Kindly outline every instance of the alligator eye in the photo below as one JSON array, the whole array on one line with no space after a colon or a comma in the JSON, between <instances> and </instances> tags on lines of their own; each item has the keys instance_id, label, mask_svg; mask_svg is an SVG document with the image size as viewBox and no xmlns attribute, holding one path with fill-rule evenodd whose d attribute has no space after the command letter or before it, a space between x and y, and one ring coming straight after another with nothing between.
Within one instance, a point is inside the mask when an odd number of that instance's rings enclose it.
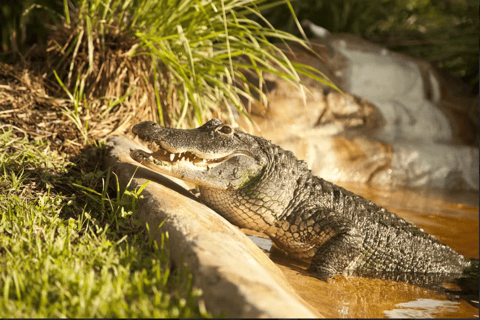
<instances>
[{"instance_id":1,"label":"alligator eye","mask_svg":"<svg viewBox=\"0 0 480 320\"><path fill-rule=\"evenodd\" d=\"M221 127L216 131L218 131L225 134L229 134L233 133L233 128L231 126L225 125Z\"/></svg>"}]
</instances>

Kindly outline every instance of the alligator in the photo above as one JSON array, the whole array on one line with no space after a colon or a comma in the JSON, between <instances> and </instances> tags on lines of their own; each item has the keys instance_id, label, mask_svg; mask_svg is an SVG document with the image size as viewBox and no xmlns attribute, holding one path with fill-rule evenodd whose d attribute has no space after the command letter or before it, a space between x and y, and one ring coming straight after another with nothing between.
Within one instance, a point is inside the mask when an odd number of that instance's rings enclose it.
<instances>
[{"instance_id":1,"label":"alligator","mask_svg":"<svg viewBox=\"0 0 480 320\"><path fill-rule=\"evenodd\" d=\"M201 199L207 205L236 226L261 232L269 236L275 245L291 257L309 263L309 271L325 281L337 274L346 274L355 270L369 272L426 274L459 274L471 264L463 256L413 224L366 199L312 174L305 162L297 159L291 151L287 151L267 140L238 130L218 119L212 119L196 129L186 130L163 127L149 121L139 123L133 127L132 132L148 145L152 153L137 149L129 151L131 158L151 169L198 185Z\"/></svg>"}]
</instances>

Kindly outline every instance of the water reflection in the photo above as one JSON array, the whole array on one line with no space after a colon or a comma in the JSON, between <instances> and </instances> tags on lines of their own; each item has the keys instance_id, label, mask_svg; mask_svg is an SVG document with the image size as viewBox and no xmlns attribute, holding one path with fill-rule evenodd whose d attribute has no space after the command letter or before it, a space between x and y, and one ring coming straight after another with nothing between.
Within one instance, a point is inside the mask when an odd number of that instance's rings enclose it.
<instances>
[{"instance_id":1,"label":"water reflection","mask_svg":"<svg viewBox=\"0 0 480 320\"><path fill-rule=\"evenodd\" d=\"M269 254L271 258L284 273L291 284L300 296L326 317L356 318L360 317L373 318L393 317L398 318L432 318L453 317L478 318L478 273L475 278L463 278L455 282L448 275L445 279L436 275L416 275L406 280L411 283L403 282L401 278L375 275L368 279L369 274L343 276L339 275L327 282L321 281L309 275L306 264L297 261L293 261L277 250L265 236L257 234L249 237ZM474 192L453 193L431 190L421 192L414 190L384 190L347 185L342 186L384 207L422 228L427 232L436 236L443 242L469 258L478 259L479 245L478 193ZM399 277L409 277L405 274Z\"/></svg>"},{"instance_id":2,"label":"water reflection","mask_svg":"<svg viewBox=\"0 0 480 320\"><path fill-rule=\"evenodd\" d=\"M391 281L402 282L406 282L410 284L422 287L436 289L443 289L442 284L447 283L454 283L457 279L467 277L462 274L440 274L432 273L428 274L414 273L399 273L377 272L367 272L353 271L350 275L354 276L358 276L366 278L370 278L386 280Z\"/></svg>"},{"instance_id":3,"label":"water reflection","mask_svg":"<svg viewBox=\"0 0 480 320\"><path fill-rule=\"evenodd\" d=\"M455 301L457 308L454 314L432 310L429 317L457 317L470 318L478 316L478 304L474 307L463 297L459 287L452 283L444 283L436 288L415 285L405 282L355 276L336 275L334 279L329 279L327 283L313 277L307 272L308 265L297 261L293 261L277 250L273 249L269 254L271 258L283 272L290 283L301 297L326 317L331 318L383 318L388 315L384 312L401 309L396 305L422 299L428 299L440 301ZM467 298L478 300L478 289L477 294ZM411 311L410 315L416 318Z\"/></svg>"},{"instance_id":4,"label":"water reflection","mask_svg":"<svg viewBox=\"0 0 480 320\"><path fill-rule=\"evenodd\" d=\"M404 303L400 303L395 305L398 309L388 310L384 311L385 315L390 318L445 318L454 317L458 312L459 306L458 308L459 302L448 301L432 299L417 299L417 300Z\"/></svg>"},{"instance_id":5,"label":"water reflection","mask_svg":"<svg viewBox=\"0 0 480 320\"><path fill-rule=\"evenodd\" d=\"M271 240L264 237L262 237L254 235L247 235L259 248L267 252L270 252L272 247L272 242Z\"/></svg>"}]
</instances>

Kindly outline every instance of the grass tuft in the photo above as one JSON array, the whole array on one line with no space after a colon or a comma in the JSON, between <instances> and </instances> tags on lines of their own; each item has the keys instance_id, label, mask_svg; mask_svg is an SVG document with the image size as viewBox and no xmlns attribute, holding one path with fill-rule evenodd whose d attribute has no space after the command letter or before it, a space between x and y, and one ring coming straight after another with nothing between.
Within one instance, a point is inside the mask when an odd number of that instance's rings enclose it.
<instances>
[{"instance_id":1,"label":"grass tuft","mask_svg":"<svg viewBox=\"0 0 480 320\"><path fill-rule=\"evenodd\" d=\"M49 152L48 144L41 141L29 141L28 137L18 138L10 131L2 131L0 135L0 170L4 173L0 177L0 256L0 317L67 317L71 318L88 317L209 317L200 298L201 292L192 286L192 275L184 266L171 270L169 255L165 248L169 235L164 236L165 242L158 244L149 238L147 230L136 217L136 205L141 189L123 194L114 192L111 198L106 191L111 176L106 172L96 171L92 174L103 182L104 188L88 187L92 178L75 171L75 166ZM77 192L67 192L70 196L63 195L61 190L75 188Z\"/></svg>"},{"instance_id":2,"label":"grass tuft","mask_svg":"<svg viewBox=\"0 0 480 320\"><path fill-rule=\"evenodd\" d=\"M253 72L262 80L262 72L272 72L299 88L301 84L299 73L328 84L328 80L320 72L299 64L292 64L281 49L269 42L268 37L282 42L293 41L310 50L304 41L288 33L276 30L270 26L264 27L246 16L252 14L261 17L259 9L266 0L171 0L157 1L153 0L119 1L82 0L65 18L63 24L52 35L47 60L58 61L45 71L50 75L55 70L64 90L71 92L79 86L90 101L102 96L117 100L129 93L135 92L123 100L122 104L140 103L135 110L141 112L131 120L153 120L165 125L180 127L197 126L214 116L236 123L233 108L243 115L248 117L241 102L240 96L252 101L263 101L267 98L262 91L255 88L246 80L245 72Z\"/></svg>"}]
</instances>

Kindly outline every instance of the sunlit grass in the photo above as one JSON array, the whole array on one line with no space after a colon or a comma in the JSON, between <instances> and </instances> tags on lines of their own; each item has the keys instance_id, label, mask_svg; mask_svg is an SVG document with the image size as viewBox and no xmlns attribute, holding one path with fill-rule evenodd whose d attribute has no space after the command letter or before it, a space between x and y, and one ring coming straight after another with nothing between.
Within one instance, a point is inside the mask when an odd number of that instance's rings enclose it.
<instances>
[{"instance_id":1,"label":"sunlit grass","mask_svg":"<svg viewBox=\"0 0 480 320\"><path fill-rule=\"evenodd\" d=\"M248 82L244 74L248 70L255 73L262 81L264 72L275 73L302 91L299 73L328 84L323 74L312 68L289 61L285 53L266 39L273 38L282 42L291 41L299 43L309 50L304 41L288 33L263 26L247 17L252 14L261 17L258 7L274 5L264 0L168 0L160 1L152 0L120 1L80 0L74 10L66 10L65 18L72 40L66 44L59 43L63 55L55 69L68 62L69 66L65 70L63 81L69 86L77 74L81 83L99 81L95 70L102 70L102 53L108 45L122 47L128 56L148 59L151 69L146 77L152 80L149 84L155 91L159 122L164 126L167 117L175 126L199 125L214 115L222 114L234 124L235 120L231 108L236 107L240 113L247 116L239 97L254 101L258 95L261 102L266 98L261 89ZM78 63L82 51L82 61L88 61L87 65ZM288 3L279 1L273 4Z\"/></svg>"},{"instance_id":2,"label":"sunlit grass","mask_svg":"<svg viewBox=\"0 0 480 320\"><path fill-rule=\"evenodd\" d=\"M192 287L192 275L185 267L178 267L172 274L166 243L156 243L149 237L146 228L136 219L135 207L140 191L123 194L117 193L115 198L110 199L105 189L99 190L90 189L88 182L91 178L72 171L73 165L51 153L45 143L16 137L11 131L0 132L0 224L0 317L67 317L71 318L88 317L204 317L209 316L200 298L200 291ZM108 185L109 176L106 172L94 171L93 175ZM62 194L61 189L78 189L77 193ZM87 193L90 201L86 203L83 191ZM71 185L83 185L82 189Z\"/></svg>"}]
</instances>

